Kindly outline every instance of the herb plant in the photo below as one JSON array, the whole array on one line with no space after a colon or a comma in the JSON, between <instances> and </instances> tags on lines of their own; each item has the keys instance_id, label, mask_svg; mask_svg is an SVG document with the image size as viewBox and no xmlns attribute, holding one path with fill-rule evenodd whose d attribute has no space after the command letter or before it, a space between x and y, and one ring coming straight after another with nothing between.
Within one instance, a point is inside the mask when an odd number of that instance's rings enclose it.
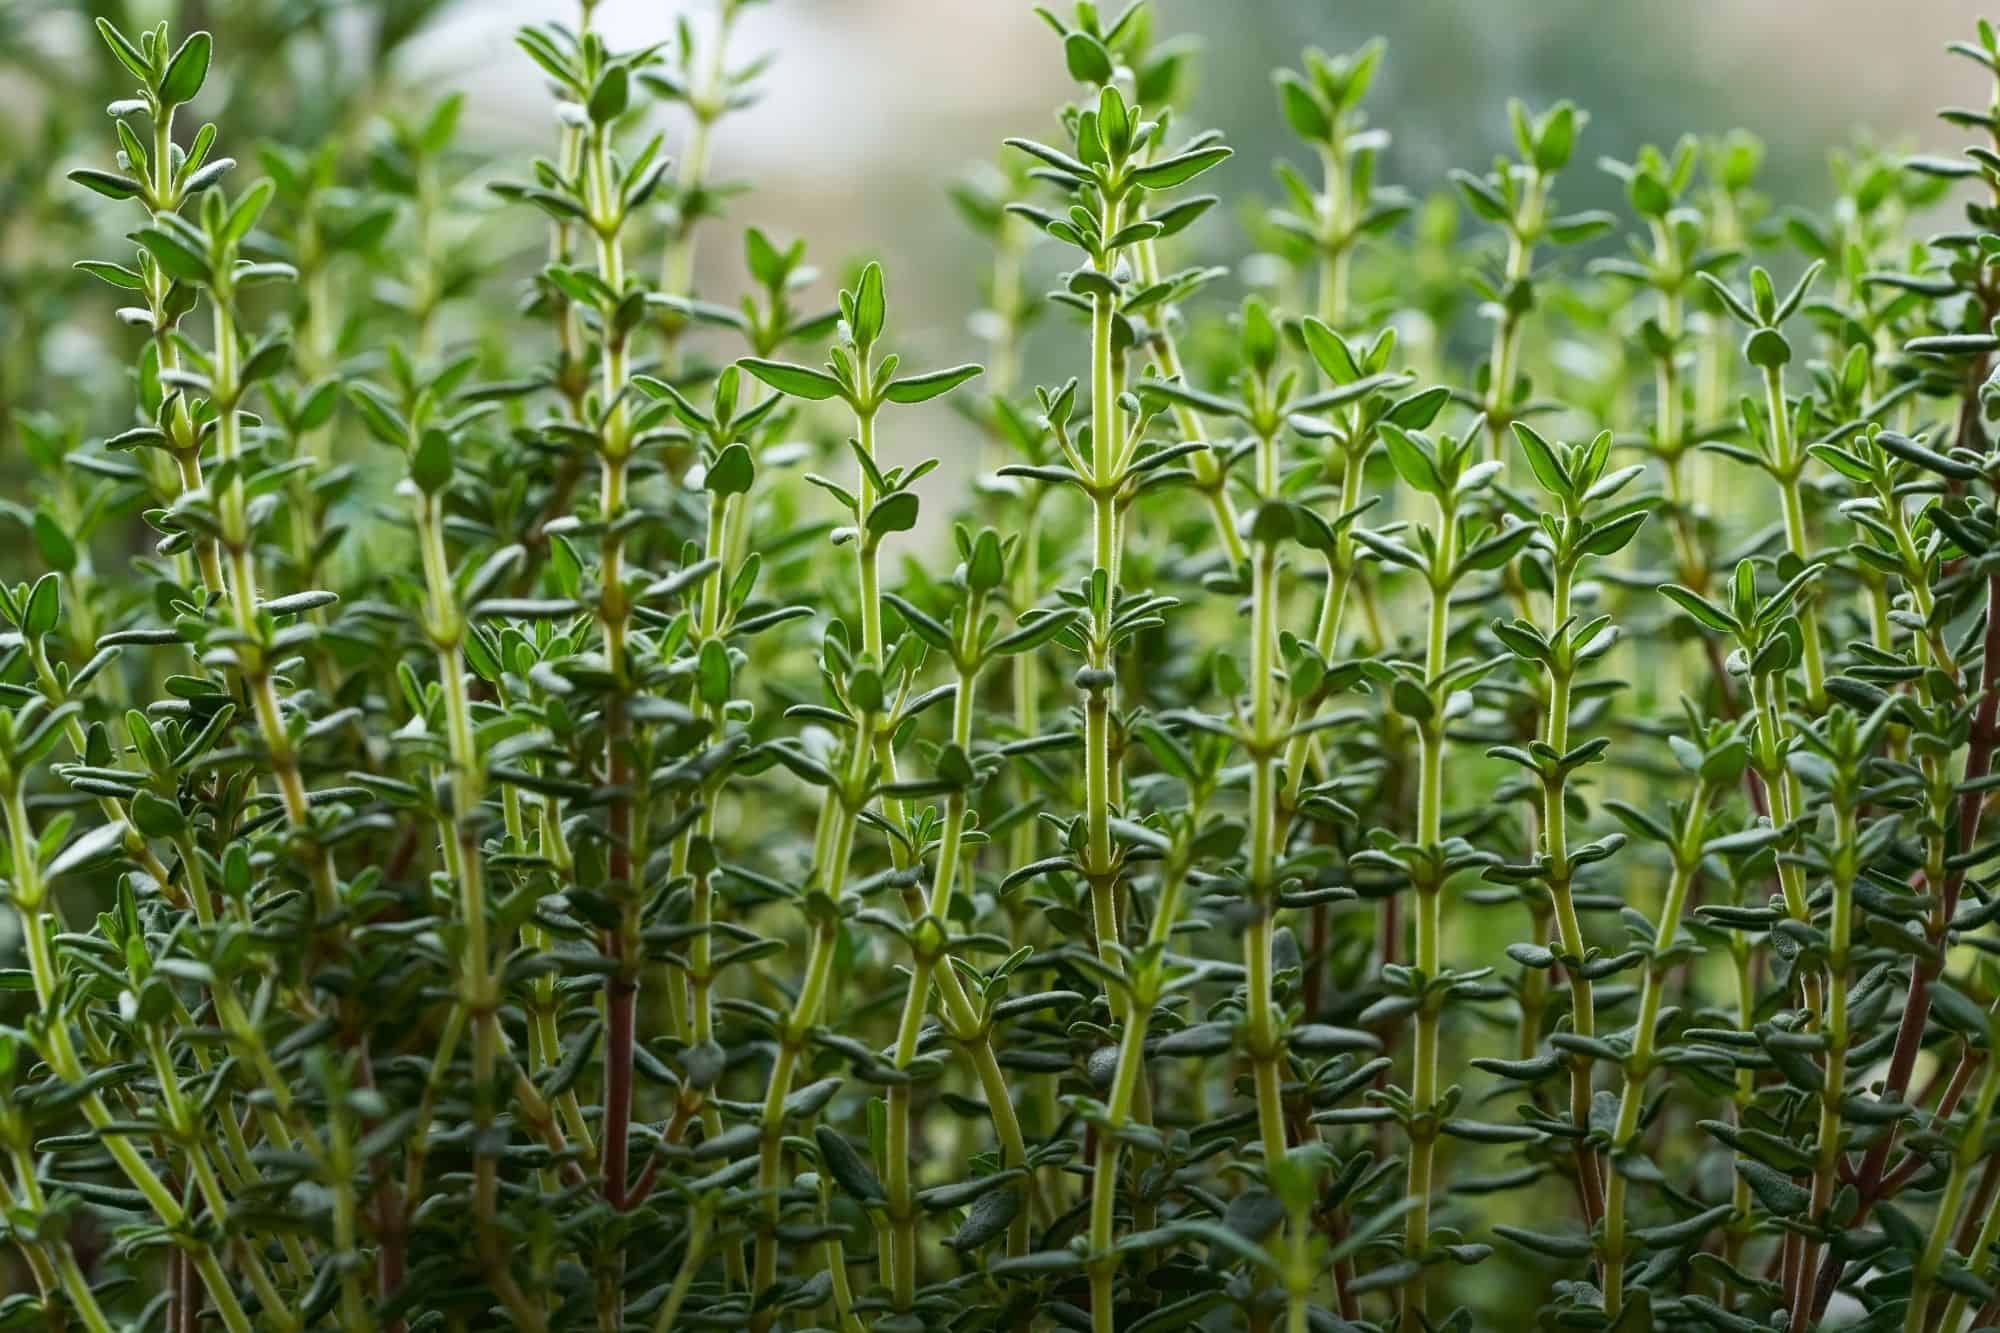
<instances>
[{"instance_id":1,"label":"herb plant","mask_svg":"<svg viewBox=\"0 0 2000 1333\"><path fill-rule=\"evenodd\" d=\"M951 197L989 247L977 366L914 337L869 261L832 298L800 242L744 230L739 305L703 294L727 233L727 122L767 73L730 46L742 0L641 50L611 50L586 0L576 22L521 32L521 59L554 95L549 155L487 173L461 144L458 98L403 111L362 141L337 117L320 148L257 147L244 123L190 123L215 65L255 56L207 34L97 26L124 91L98 153L68 176L121 211L129 243L75 265L114 290L131 373L9 429L40 477L0 600L0 789L13 939L0 1059L5 1328L1021 1330L2000 1329L2000 950L1984 806L1999 783L2000 37L1953 44L1990 82L1983 109L1943 113L1979 143L1954 158L1841 157L1830 210L1772 209L1748 134L1603 158L1630 215L1559 209L1589 156L1582 109L1509 107L1515 153L1448 182L1469 226L1377 177L1387 139L1364 110L1384 49L1305 54L1273 87L1310 170L1279 164L1277 208L1215 209L1223 135L1188 125L1189 47L1156 37L1147 7L1043 14L1076 96ZM1244 293L1198 259L1201 230L1234 210L1275 260ZM951 406L980 453L949 474L919 447ZM486 236L523 229L546 256L510 288Z\"/></svg>"}]
</instances>

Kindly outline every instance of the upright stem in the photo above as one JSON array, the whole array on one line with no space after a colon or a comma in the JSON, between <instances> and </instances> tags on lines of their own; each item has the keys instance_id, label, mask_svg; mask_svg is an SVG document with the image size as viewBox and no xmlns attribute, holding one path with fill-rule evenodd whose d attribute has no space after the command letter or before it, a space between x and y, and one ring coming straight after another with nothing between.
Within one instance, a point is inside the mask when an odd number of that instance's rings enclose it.
<instances>
[{"instance_id":1,"label":"upright stem","mask_svg":"<svg viewBox=\"0 0 2000 1333\"><path fill-rule=\"evenodd\" d=\"M1431 1199L1436 1186L1434 1169L1440 1087L1440 1035L1442 992L1432 984L1441 972L1442 872L1428 872L1413 886L1417 899L1414 964L1426 987L1416 1014L1411 1100L1410 1149L1405 1195L1415 1201L1406 1216L1405 1259L1421 1265L1430 1248ZM1430 571L1426 667L1427 688L1432 688L1448 666L1449 571L1456 560L1457 518L1455 503L1440 500L1437 549ZM1425 857L1442 859L1444 729L1436 697L1431 715L1419 723L1420 761L1417 841ZM1424 1328L1427 1299L1425 1270L1420 1266L1403 1285L1401 1328L1413 1330Z\"/></svg>"},{"instance_id":2,"label":"upright stem","mask_svg":"<svg viewBox=\"0 0 2000 1333\"><path fill-rule=\"evenodd\" d=\"M83 1083L87 1072L76 1049L60 1002L60 978L49 940L48 890L38 862L39 844L30 823L18 776L11 773L4 795L5 820L13 859L12 901L18 915L37 1007L45 1020L41 1053L56 1077L71 1085ZM185 1208L124 1133L111 1131L117 1120L94 1088L79 1099L86 1118L101 1132L102 1144L135 1189L143 1195L164 1227L178 1230L186 1220ZM230 1333L250 1333L251 1324L212 1251L200 1241L183 1241Z\"/></svg>"},{"instance_id":3,"label":"upright stem","mask_svg":"<svg viewBox=\"0 0 2000 1333\"><path fill-rule=\"evenodd\" d=\"M717 28L708 50L708 59L699 83L687 92L694 124L679 159L675 188L683 213L675 218L662 261L661 292L669 296L692 297L698 218L685 215L686 202L705 186L713 126L726 108L725 66L727 47L737 11L737 0L724 0L720 7ZM669 355L679 329L676 322L669 325Z\"/></svg>"},{"instance_id":4,"label":"upright stem","mask_svg":"<svg viewBox=\"0 0 2000 1333\"><path fill-rule=\"evenodd\" d=\"M1905 1096L1921 1050L1931 1004L1931 986L1941 974L1948 929L1964 884L1964 870L1947 870L1938 860L1926 864L1925 882L1939 889L1925 932L1934 956L1916 962L1880 1100L1900 1100ZM1986 792L1977 784L1990 773L2000 734L2000 688L2000 573L1988 574L1981 678L1964 767L1956 821L1957 846L1976 846ZM1892 1132L1883 1134L1867 1153L1856 1176L1862 1211L1850 1225L1858 1225L1868 1209L1883 1196L1885 1171L1897 1136ZM1815 1285L1813 1310L1816 1318L1824 1311L1840 1281L1845 1262L1830 1252L1823 1262Z\"/></svg>"},{"instance_id":5,"label":"upright stem","mask_svg":"<svg viewBox=\"0 0 2000 1333\"><path fill-rule=\"evenodd\" d=\"M781 1032L776 1064L773 1069L762 1110L758 1181L760 1192L766 1192L764 1225L757 1235L753 1281L755 1290L765 1290L776 1277L776 1193L781 1184L784 1103L790 1094L797 1063L812 1025L816 1024L824 1002L838 934L837 923L817 923L811 937L804 979ZM837 840L841 852L852 846L853 820L843 820L844 832Z\"/></svg>"},{"instance_id":6,"label":"upright stem","mask_svg":"<svg viewBox=\"0 0 2000 1333\"><path fill-rule=\"evenodd\" d=\"M1848 1015L1850 957L1854 917L1854 886L1858 869L1858 820L1852 801L1843 795L1836 798L1836 829L1832 851L1832 914L1828 936L1826 970L1829 997L1821 1030L1826 1049L1823 1085L1819 1091L1820 1111L1809 1220L1825 1225L1840 1180L1842 1113L1850 1037ZM1805 1243L1792 1308L1794 1327L1806 1328L1810 1320L1817 1243L1808 1237Z\"/></svg>"},{"instance_id":7,"label":"upright stem","mask_svg":"<svg viewBox=\"0 0 2000 1333\"><path fill-rule=\"evenodd\" d=\"M1349 592L1356 576L1352 539L1343 528L1327 561L1327 579L1313 641L1314 650L1322 660L1330 660L1337 648ZM1281 770L1284 781L1283 813L1295 810L1305 780L1312 740L1311 732L1294 735L1286 742ZM1343 456L1340 501L1343 512L1359 505L1363 463L1367 450L1367 443L1348 443ZM1295 720L1301 726L1314 722L1325 702L1316 698Z\"/></svg>"},{"instance_id":8,"label":"upright stem","mask_svg":"<svg viewBox=\"0 0 2000 1333\"><path fill-rule=\"evenodd\" d=\"M1604 1176L1605 1190L1602 1284L1605 1316L1615 1319L1623 1308L1626 1178L1617 1161L1630 1150L1636 1138L1657 1040L1657 1028L1669 967L1659 957L1672 947L1699 866L1700 848L1712 793L1709 784L1702 782L1690 803L1679 840L1673 849L1674 866L1652 945L1652 956L1642 984L1638 1017L1633 1028L1633 1049L1625 1068L1624 1085Z\"/></svg>"},{"instance_id":9,"label":"upright stem","mask_svg":"<svg viewBox=\"0 0 2000 1333\"><path fill-rule=\"evenodd\" d=\"M1170 854L1162 873L1161 888L1148 938L1150 962L1133 977L1134 999L1123 1030L1106 1113L1106 1129L1097 1136L1097 1153L1093 1166L1089 1237L1092 1333L1114 1333L1114 1287L1119 1260L1113 1249L1122 1146L1116 1133L1127 1124L1146 1069L1144 1048L1155 999L1160 956L1179 918L1188 865L1185 854Z\"/></svg>"},{"instance_id":10,"label":"upright stem","mask_svg":"<svg viewBox=\"0 0 2000 1333\"><path fill-rule=\"evenodd\" d=\"M1991 1284L1993 1272L1988 1256L2000 1241L2000 1210L1991 1191L2000 1163L2000 1157L1987 1159L1983 1193L1975 1195L1967 1220L1979 1216L1983 1207L1983 1218L1970 1244L1960 1245L1968 1267L1974 1275ZM1954 1290L1936 1327L1939 1333L1958 1333L1969 1303L1963 1290ZM1992 1322L1983 1318L1975 1324Z\"/></svg>"},{"instance_id":11,"label":"upright stem","mask_svg":"<svg viewBox=\"0 0 2000 1333\"><path fill-rule=\"evenodd\" d=\"M1905 1333L1925 1333L1929 1326L1929 1307L1950 1241L1956 1228L1972 1170L1984 1155L1987 1128L2000 1093L2000 1059L1988 1059L1973 1109L1961 1133L1943 1193L1938 1203L1929 1239L1913 1270L1911 1291L1904 1324ZM1941 1333L1955 1333L1949 1320Z\"/></svg>"},{"instance_id":12,"label":"upright stem","mask_svg":"<svg viewBox=\"0 0 2000 1333\"><path fill-rule=\"evenodd\" d=\"M1232 567L1240 567L1247 557L1247 550L1220 464L1206 452L1192 454L1189 464L1210 511L1214 528ZM1185 378L1185 370L1171 323L1163 321L1152 339L1153 362L1164 377ZM1185 405L1175 404L1174 417L1184 439L1206 443L1207 429L1200 415ZM1149 239L1136 246L1138 275L1143 284L1159 282L1160 268L1154 241Z\"/></svg>"},{"instance_id":13,"label":"upright stem","mask_svg":"<svg viewBox=\"0 0 2000 1333\"><path fill-rule=\"evenodd\" d=\"M1120 938L1115 896L1118 872L1110 835L1113 777L1109 724L1117 690L1111 637L1118 583L1117 464L1123 440L1122 414L1118 405L1113 343L1113 297L1101 291L1093 297L1090 354L1093 578L1101 575L1106 587L1102 604L1096 608L1090 633L1089 676L1085 706L1085 793L1087 836L1084 873L1091 889L1095 943L1101 959L1112 968L1120 966L1112 946ZM1119 210L1116 201L1105 201L1103 229L1108 236L1118 228ZM1113 1014L1120 1008L1114 995Z\"/></svg>"},{"instance_id":14,"label":"upright stem","mask_svg":"<svg viewBox=\"0 0 2000 1333\"><path fill-rule=\"evenodd\" d=\"M894 1054L895 1067L905 1072L915 1060L932 979L937 969L961 853L968 809L967 792L959 788L948 796L944 830L924 919L912 923L915 955ZM915 1300L919 1214L911 1179L911 1083L902 1081L889 1087L885 1163L885 1185L894 1247L890 1255L892 1298L897 1311L908 1311ZM961 660L953 706L952 738L961 751L970 751L977 663ZM980 619L982 599L975 595L963 623L975 627Z\"/></svg>"},{"instance_id":15,"label":"upright stem","mask_svg":"<svg viewBox=\"0 0 2000 1333\"><path fill-rule=\"evenodd\" d=\"M1278 545L1272 541L1259 541L1252 556L1251 711L1248 746L1251 762L1249 897L1254 915L1244 933L1247 1037L1252 1064L1266 1170L1275 1166L1287 1149L1281 1093L1283 1052L1274 1012L1271 950L1277 889L1278 788L1283 737L1278 731L1275 705L1278 621ZM1275 497L1278 477L1276 440L1266 431L1257 440L1259 490L1267 498Z\"/></svg>"},{"instance_id":16,"label":"upright stem","mask_svg":"<svg viewBox=\"0 0 2000 1333\"><path fill-rule=\"evenodd\" d=\"M1503 460L1509 456L1504 443L1511 416L1519 339L1523 317L1508 304L1496 323L1488 362L1489 382L1484 406L1491 459ZM1509 245L1504 274L1503 295L1532 273L1534 246L1523 239L1523 231L1539 230L1548 197L1549 177L1536 168L1527 187L1522 214L1508 230Z\"/></svg>"},{"instance_id":17,"label":"upright stem","mask_svg":"<svg viewBox=\"0 0 2000 1333\"><path fill-rule=\"evenodd\" d=\"M473 1094L475 1117L473 1215L482 1266L504 1303L530 1326L538 1326L543 1318L513 1277L507 1241L500 1230L498 1156L486 1145L497 1119L498 1063L503 1037L499 1025L500 990L493 972L483 855L477 826L485 792L486 772L472 719L469 689L463 663L464 616L457 602L444 540L444 511L441 494L423 494L417 504L417 528L429 603L427 631L436 657L445 708L446 738L452 773L452 816L446 833L456 849L451 862L458 878L463 945L459 963L459 1002L473 1023Z\"/></svg>"},{"instance_id":18,"label":"upright stem","mask_svg":"<svg viewBox=\"0 0 2000 1333\"><path fill-rule=\"evenodd\" d=\"M1543 816L1544 850L1549 860L1548 883L1559 940L1565 955L1581 962L1586 948L1574 902L1571 866L1567 846L1566 778L1559 772L1545 783ZM1573 663L1567 643L1575 565L1559 558L1553 568L1551 637L1561 644L1551 676L1551 692L1545 740L1558 757L1568 751ZM1593 1063L1587 1055L1570 1053L1570 1117L1580 1132L1589 1129ZM1571 1029L1580 1036L1595 1036L1593 983L1578 966L1565 968L1572 998ZM1579 1140L1576 1159L1587 1219L1594 1222L1604 1209L1604 1185L1595 1154Z\"/></svg>"},{"instance_id":19,"label":"upright stem","mask_svg":"<svg viewBox=\"0 0 2000 1333\"><path fill-rule=\"evenodd\" d=\"M604 703L605 771L612 794L607 811L608 883L620 909L620 923L605 932L605 951L616 967L605 979L606 1042L604 1055L603 1188L606 1201L617 1212L628 1207L636 1009L644 960L640 936L641 890L633 881L634 867L644 865L644 849L638 845L629 750L630 727L625 700L633 687L627 642L631 611L625 586L625 550L630 448L628 414L623 396L629 376L627 337L607 310L602 314L603 341L600 358L603 417L600 432L600 595L598 611L611 690ZM599 123L589 131L584 164L600 277L615 299L625 296L626 279L621 216L611 155L611 126Z\"/></svg>"},{"instance_id":20,"label":"upright stem","mask_svg":"<svg viewBox=\"0 0 2000 1333\"><path fill-rule=\"evenodd\" d=\"M1771 367L1764 374L1769 427L1780 486L1787 550L1802 562L1810 561L1811 551L1804 513L1800 478L1805 462L1794 436L1779 368ZM1803 651L1808 700L1815 713L1826 705L1826 672L1815 603L1810 589L1802 596L1799 609L1804 642Z\"/></svg>"}]
</instances>

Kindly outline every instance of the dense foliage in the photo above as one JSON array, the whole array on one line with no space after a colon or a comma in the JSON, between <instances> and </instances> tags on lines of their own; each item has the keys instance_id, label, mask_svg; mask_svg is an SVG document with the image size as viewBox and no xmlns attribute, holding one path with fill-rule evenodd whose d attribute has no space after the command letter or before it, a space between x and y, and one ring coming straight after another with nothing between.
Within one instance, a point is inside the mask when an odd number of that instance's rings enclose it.
<instances>
[{"instance_id":1,"label":"dense foliage","mask_svg":"<svg viewBox=\"0 0 2000 1333\"><path fill-rule=\"evenodd\" d=\"M132 245L77 261L127 328L131 361L84 377L130 419L106 439L26 413L10 429L39 474L0 598L0 776L8 915L19 927L0 1040L7 1328L442 1329L1288 1329L2000 1327L1999 938L1983 814L2000 730L2000 458L1987 434L2000 379L2000 42L1988 25L1953 50L1985 71L1988 109L1944 113L1981 144L1954 158L1842 157L1830 212L1772 208L1747 134L1607 159L1630 213L1562 213L1554 192L1585 152L1582 110L1510 108L1517 154L1451 180L1466 218L1376 180L1385 138L1362 111L1381 46L1278 72L1275 93L1309 166L1279 165L1279 206L1239 211L1267 256L1232 314L1225 270L1170 265L1218 200L1193 192L1230 149L1180 123L1191 53L1132 10L1046 15L1077 100L952 198L990 244L983 374L903 338L872 263L826 308L803 246L747 231L740 307L701 299L696 245L723 246L710 131L768 76L727 49L736 0L709 36L611 52L583 21L522 32L520 78L555 90L551 153L489 184L487 204L546 228L547 260L516 296L467 243L457 100L374 136L235 162L251 124L188 124L214 61L255 60L256 43L99 24L121 90L95 163L68 176L125 213ZM943 471L916 446L950 404L986 443ZM461 343L454 307L480 305L505 336Z\"/></svg>"}]
</instances>

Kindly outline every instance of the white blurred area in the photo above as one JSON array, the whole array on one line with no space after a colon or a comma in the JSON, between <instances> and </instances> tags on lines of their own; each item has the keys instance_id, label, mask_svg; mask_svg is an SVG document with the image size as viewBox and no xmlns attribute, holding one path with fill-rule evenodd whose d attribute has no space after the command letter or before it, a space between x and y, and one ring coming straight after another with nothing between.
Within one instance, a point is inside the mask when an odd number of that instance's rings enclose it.
<instances>
[{"instance_id":1,"label":"white blurred area","mask_svg":"<svg viewBox=\"0 0 2000 1333\"><path fill-rule=\"evenodd\" d=\"M1709 134L1741 123L1769 141L1774 162L1816 165L1860 129L1881 143L1952 147L1959 137L1931 117L1941 102L1985 102L1976 70L1942 53L1945 41L1971 36L1979 0L1681 0L1673 5L1600 8L1584 0L1157 0L1158 33L1194 32L1208 49L1198 112L1245 151L1236 184L1261 189L1270 179L1258 160L1286 150L1266 74L1308 44L1343 50L1381 32L1392 40L1376 100L1396 130L1408 184L1420 193L1440 187L1450 165L1480 166L1503 143L1505 96L1516 91L1535 103L1573 95L1597 115L1586 156L1628 156L1641 141L1670 143L1684 127ZM943 200L943 182L971 161L997 154L1007 134L1050 134L1052 109L1072 93L1054 37L1025 0L769 0L743 11L732 47L732 64L775 51L758 106L725 121L713 149L718 176L756 181L756 191L732 204L732 221L810 235L817 260L830 267L861 253L884 255L893 279L907 268L970 292L972 249ZM408 81L422 88L462 88L471 99L466 124L492 147L530 152L552 135L542 88L510 36L523 23L576 20L574 0L463 0L415 46ZM705 37L715 24L712 4L602 0L595 21L616 48L668 40L684 13ZM668 119L670 145L685 127ZM924 302L940 314L951 301Z\"/></svg>"},{"instance_id":2,"label":"white blurred area","mask_svg":"<svg viewBox=\"0 0 2000 1333\"><path fill-rule=\"evenodd\" d=\"M734 287L740 227L757 224L778 237L806 235L815 261L832 276L857 256L882 257L904 315L961 313L977 300L975 270L958 263L949 291L913 292L915 274L954 265L970 244L946 198L945 184L976 160L997 156L1008 133L1051 134L1052 109L1071 93L1053 35L1027 4L998 0L782 0L748 6L737 20L729 51L732 69L772 52L776 61L757 82L758 104L723 119L712 142L711 170L717 180L751 182L755 188L729 202L727 221L709 226L701 249L708 286ZM463 88L469 98L464 124L495 148L531 151L555 133L542 83L511 37L523 23L575 22L578 8L565 0L475 0L455 8L419 45L419 86ZM715 5L603 0L593 23L616 51L673 39L677 20L685 14L704 44L715 31ZM686 133L686 117L669 106L659 116L673 153ZM936 333L911 326L908 336ZM956 326L947 342L965 337Z\"/></svg>"}]
</instances>

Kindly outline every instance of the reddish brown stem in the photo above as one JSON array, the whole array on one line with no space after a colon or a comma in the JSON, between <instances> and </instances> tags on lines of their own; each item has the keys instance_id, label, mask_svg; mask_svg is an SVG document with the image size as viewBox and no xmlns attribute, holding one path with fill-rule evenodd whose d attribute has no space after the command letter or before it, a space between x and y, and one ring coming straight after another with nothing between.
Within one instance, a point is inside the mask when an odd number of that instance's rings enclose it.
<instances>
[{"instance_id":1,"label":"reddish brown stem","mask_svg":"<svg viewBox=\"0 0 2000 1333\"><path fill-rule=\"evenodd\" d=\"M169 1325L178 1333L198 1333L201 1298L191 1254L183 1249L176 1252L173 1268L173 1306Z\"/></svg>"},{"instance_id":2,"label":"reddish brown stem","mask_svg":"<svg viewBox=\"0 0 2000 1333\"><path fill-rule=\"evenodd\" d=\"M369 1169L374 1181L375 1226L380 1246L377 1266L378 1292L381 1302L386 1306L403 1285L407 1271L406 1245L403 1206L399 1188L386 1156L378 1155L370 1160ZM373 1091L376 1085L368 1041L365 1035L358 1041L356 1066L358 1086ZM385 1333L405 1333L408 1323L400 1316L394 1316L384 1325ZM371 1130L376 1122L371 1119L366 1122Z\"/></svg>"},{"instance_id":3,"label":"reddish brown stem","mask_svg":"<svg viewBox=\"0 0 2000 1333\"><path fill-rule=\"evenodd\" d=\"M2000 573L1988 576L1980 695L1971 729L1963 781L1969 788L1960 797L1957 819L1957 846L1963 850L1975 844L1983 806L1983 794L1974 784L1990 772L1996 741L1996 710L2000 710L2000 692L1996 692L1996 669L2000 667ZM1963 870L1948 871L1937 908L1926 934L1932 953L1915 967L1882 1095L1884 1101L1902 1100L1909 1087L1929 1016L1932 985L1942 973L1949 928L1963 883ZM1872 1205L1888 1195L1886 1169L1897 1136L1894 1126L1868 1151L1859 1174L1860 1212L1849 1225L1858 1227ZM1815 1317L1821 1317L1840 1281L1844 1265L1830 1253L1818 1272L1813 1309Z\"/></svg>"},{"instance_id":4,"label":"reddish brown stem","mask_svg":"<svg viewBox=\"0 0 2000 1333\"><path fill-rule=\"evenodd\" d=\"M605 1198L615 1210L624 1211L628 1206L629 1143L632 1103L633 1054L636 1002L639 989L636 978L619 975L607 981L607 1040L605 1083L604 1148ZM622 944L617 946L615 956L622 954Z\"/></svg>"}]
</instances>

